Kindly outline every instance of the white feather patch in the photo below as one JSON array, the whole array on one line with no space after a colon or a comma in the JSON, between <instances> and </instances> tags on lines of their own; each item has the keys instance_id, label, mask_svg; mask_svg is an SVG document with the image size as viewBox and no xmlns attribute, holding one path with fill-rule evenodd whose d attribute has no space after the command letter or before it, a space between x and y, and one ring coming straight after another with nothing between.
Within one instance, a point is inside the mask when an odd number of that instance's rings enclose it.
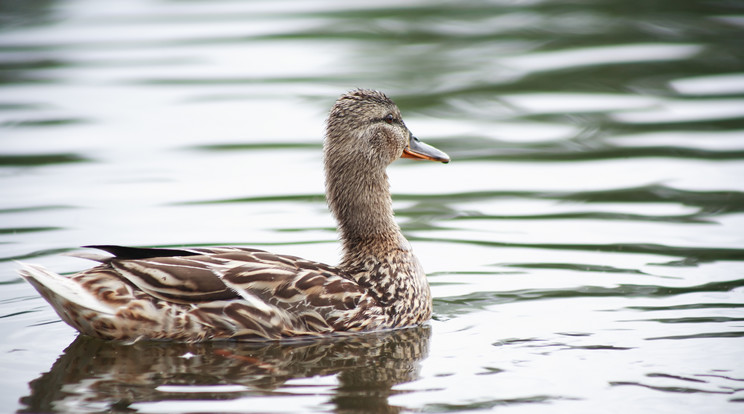
<instances>
[{"instance_id":1,"label":"white feather patch","mask_svg":"<svg viewBox=\"0 0 744 414\"><path fill-rule=\"evenodd\" d=\"M223 282L231 289L241 296L242 299L246 301L248 305L256 309L266 313L271 314L275 313L277 309L259 298L243 289L239 286L231 283L227 280L223 279Z\"/></svg>"},{"instance_id":2,"label":"white feather patch","mask_svg":"<svg viewBox=\"0 0 744 414\"><path fill-rule=\"evenodd\" d=\"M41 266L22 263L19 262L21 276L28 281L53 305L59 303L58 297L84 308L97 312L105 314L115 314L115 310L101 302L93 295L87 291L79 284L68 278L52 272Z\"/></svg>"}]
</instances>

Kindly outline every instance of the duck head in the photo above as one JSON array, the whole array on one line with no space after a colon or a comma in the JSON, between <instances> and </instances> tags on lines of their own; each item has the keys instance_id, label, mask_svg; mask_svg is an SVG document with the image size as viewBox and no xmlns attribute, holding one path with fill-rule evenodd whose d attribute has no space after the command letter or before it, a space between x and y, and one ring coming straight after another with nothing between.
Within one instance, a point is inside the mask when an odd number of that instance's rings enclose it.
<instances>
[{"instance_id":1,"label":"duck head","mask_svg":"<svg viewBox=\"0 0 744 414\"><path fill-rule=\"evenodd\" d=\"M399 110L395 103L382 92L363 89L357 89L343 95L338 99L332 108L327 121L326 138L324 145L326 161L346 163L342 160L366 163L366 168L384 168L400 157L436 161L447 163L451 159L443 152L422 142L412 134L403 121Z\"/></svg>"}]
</instances>

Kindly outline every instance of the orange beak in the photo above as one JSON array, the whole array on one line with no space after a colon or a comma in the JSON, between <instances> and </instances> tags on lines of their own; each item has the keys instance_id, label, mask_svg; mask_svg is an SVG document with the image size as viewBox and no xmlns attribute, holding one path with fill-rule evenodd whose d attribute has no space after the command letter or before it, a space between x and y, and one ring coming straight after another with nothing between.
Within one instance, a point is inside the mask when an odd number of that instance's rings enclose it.
<instances>
[{"instance_id":1,"label":"orange beak","mask_svg":"<svg viewBox=\"0 0 744 414\"><path fill-rule=\"evenodd\" d=\"M450 157L445 153L429 145L422 142L416 137L409 133L409 142L400 157L414 159L420 159L434 161L438 161L443 163L447 163L450 161Z\"/></svg>"}]
</instances>

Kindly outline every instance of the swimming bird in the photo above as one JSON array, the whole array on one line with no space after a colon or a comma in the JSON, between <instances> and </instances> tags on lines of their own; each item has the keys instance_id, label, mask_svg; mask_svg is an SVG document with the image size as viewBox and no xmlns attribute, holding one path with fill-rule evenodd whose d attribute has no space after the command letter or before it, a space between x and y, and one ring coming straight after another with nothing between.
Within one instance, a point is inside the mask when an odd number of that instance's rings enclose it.
<instances>
[{"instance_id":1,"label":"swimming bird","mask_svg":"<svg viewBox=\"0 0 744 414\"><path fill-rule=\"evenodd\" d=\"M62 276L36 265L22 264L21 275L51 304L62 320L84 334L108 340L170 340L190 342L212 340L275 340L399 328L422 324L430 318L432 310L430 289L423 269L394 219L386 167L399 157L448 162L448 155L418 140L406 126L395 103L380 91L357 89L343 95L334 103L327 120L323 149L327 203L337 222L344 253L339 265L333 266L296 257L240 247L190 248L179 249L112 246L85 246L107 251L110 255L95 258L100 265L70 276Z\"/></svg>"}]
</instances>

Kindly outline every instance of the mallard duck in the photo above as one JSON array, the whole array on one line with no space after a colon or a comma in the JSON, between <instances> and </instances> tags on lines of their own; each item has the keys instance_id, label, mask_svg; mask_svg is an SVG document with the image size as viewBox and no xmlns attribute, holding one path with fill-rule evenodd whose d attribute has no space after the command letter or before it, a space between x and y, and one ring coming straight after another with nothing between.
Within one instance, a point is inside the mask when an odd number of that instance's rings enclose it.
<instances>
[{"instance_id":1,"label":"mallard duck","mask_svg":"<svg viewBox=\"0 0 744 414\"><path fill-rule=\"evenodd\" d=\"M85 246L99 249L111 254L94 258L100 265L68 277L59 275L37 265L22 265L20 272L53 307L62 320L84 334L108 340L172 340L189 342L211 340L269 340L400 328L425 323L431 316L432 301L425 273L394 219L386 167L399 157L449 162L446 154L418 140L405 125L395 103L380 91L358 89L342 95L332 107L327 122L323 149L327 203L337 221L344 257L336 266L250 248L232 247L173 249L112 246Z\"/></svg>"}]
</instances>

